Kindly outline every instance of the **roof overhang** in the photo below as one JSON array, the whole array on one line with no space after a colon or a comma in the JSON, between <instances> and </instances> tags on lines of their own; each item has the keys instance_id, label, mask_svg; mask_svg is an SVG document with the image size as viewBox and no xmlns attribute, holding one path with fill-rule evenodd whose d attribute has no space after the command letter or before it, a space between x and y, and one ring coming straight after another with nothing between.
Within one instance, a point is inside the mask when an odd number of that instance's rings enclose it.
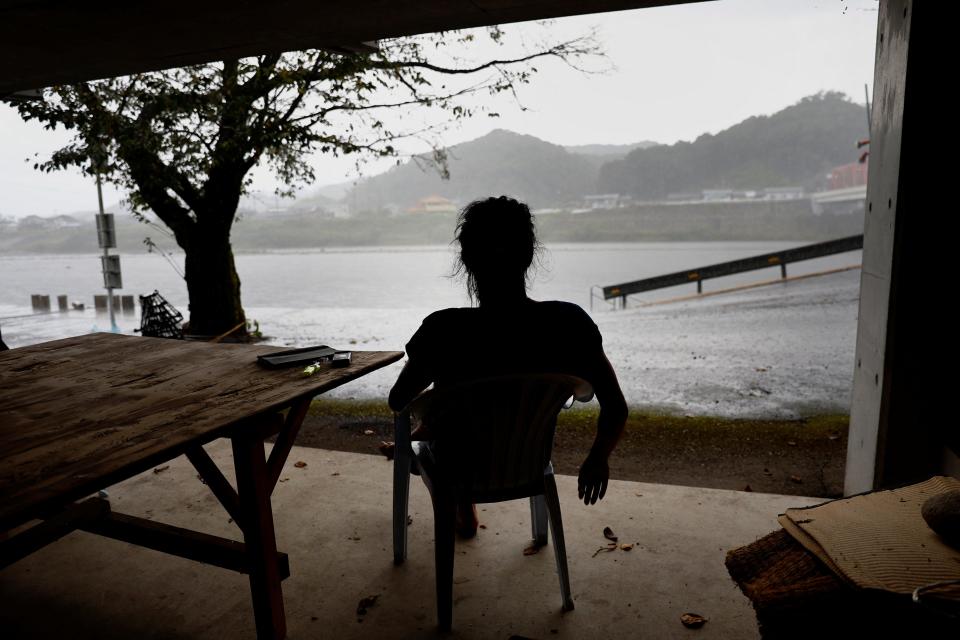
<instances>
[{"instance_id":1,"label":"roof overhang","mask_svg":"<svg viewBox=\"0 0 960 640\"><path fill-rule=\"evenodd\" d=\"M0 0L0 95L49 86L202 63L224 59L313 48L353 50L367 42L415 34L547 18L685 3L699 0L423 0L356 0L352 2L281 0L270 2L243 0L167 0L163 2L104 0L95 3L60 0Z\"/></svg>"}]
</instances>

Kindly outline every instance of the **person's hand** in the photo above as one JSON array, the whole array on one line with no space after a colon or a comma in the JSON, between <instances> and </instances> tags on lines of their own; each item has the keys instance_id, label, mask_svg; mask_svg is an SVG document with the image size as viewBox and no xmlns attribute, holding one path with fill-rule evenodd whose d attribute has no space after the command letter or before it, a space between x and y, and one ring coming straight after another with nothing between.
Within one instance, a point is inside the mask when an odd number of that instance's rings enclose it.
<instances>
[{"instance_id":1,"label":"person's hand","mask_svg":"<svg viewBox=\"0 0 960 640\"><path fill-rule=\"evenodd\" d=\"M578 486L578 497L583 500L585 505L594 504L605 496L609 477L609 469L606 457L591 454L586 458L579 471Z\"/></svg>"}]
</instances>

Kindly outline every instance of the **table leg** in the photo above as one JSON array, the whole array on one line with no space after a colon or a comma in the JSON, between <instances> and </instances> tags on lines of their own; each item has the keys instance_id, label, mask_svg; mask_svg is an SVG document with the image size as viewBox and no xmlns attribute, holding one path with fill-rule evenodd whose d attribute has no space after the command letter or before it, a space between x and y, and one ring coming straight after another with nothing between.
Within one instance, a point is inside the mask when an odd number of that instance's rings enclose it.
<instances>
[{"instance_id":1,"label":"table leg","mask_svg":"<svg viewBox=\"0 0 960 640\"><path fill-rule=\"evenodd\" d=\"M243 518L243 530L249 565L249 575L258 639L280 640L286 636L286 627L281 582L277 564L277 552L270 497L272 488L269 481L263 441L256 438L238 434L232 438L234 459L240 508Z\"/></svg>"}]
</instances>

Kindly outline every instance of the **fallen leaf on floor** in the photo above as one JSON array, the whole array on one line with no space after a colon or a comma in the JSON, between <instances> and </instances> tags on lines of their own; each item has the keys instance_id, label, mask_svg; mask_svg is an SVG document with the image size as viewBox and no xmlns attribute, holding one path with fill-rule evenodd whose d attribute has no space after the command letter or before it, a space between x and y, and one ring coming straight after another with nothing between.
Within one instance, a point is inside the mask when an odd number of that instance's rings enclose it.
<instances>
[{"instance_id":1,"label":"fallen leaf on floor","mask_svg":"<svg viewBox=\"0 0 960 640\"><path fill-rule=\"evenodd\" d=\"M541 547L535 544L531 544L524 548L523 553L524 556L530 556L534 555L538 553Z\"/></svg>"},{"instance_id":2,"label":"fallen leaf on floor","mask_svg":"<svg viewBox=\"0 0 960 640\"><path fill-rule=\"evenodd\" d=\"M708 619L698 614L692 613L685 613L681 615L680 620L685 627L694 629L701 628L708 620Z\"/></svg>"},{"instance_id":3,"label":"fallen leaf on floor","mask_svg":"<svg viewBox=\"0 0 960 640\"><path fill-rule=\"evenodd\" d=\"M487 526L484 524L479 524L479 528L482 529L487 529Z\"/></svg>"},{"instance_id":4,"label":"fallen leaf on floor","mask_svg":"<svg viewBox=\"0 0 960 640\"><path fill-rule=\"evenodd\" d=\"M638 497L643 497L643 494L641 493L636 493L635 495Z\"/></svg>"},{"instance_id":5,"label":"fallen leaf on floor","mask_svg":"<svg viewBox=\"0 0 960 640\"><path fill-rule=\"evenodd\" d=\"M790 480L795 483L799 484L803 482L803 480L800 476L796 475L790 475Z\"/></svg>"},{"instance_id":6,"label":"fallen leaf on floor","mask_svg":"<svg viewBox=\"0 0 960 640\"><path fill-rule=\"evenodd\" d=\"M614 533L610 527L605 527L603 530L603 536L607 539L613 542L617 542L618 538Z\"/></svg>"},{"instance_id":7,"label":"fallen leaf on floor","mask_svg":"<svg viewBox=\"0 0 960 640\"><path fill-rule=\"evenodd\" d=\"M375 433L375 431L371 429L365 429L363 433L365 434L363 435L374 435Z\"/></svg>"},{"instance_id":8,"label":"fallen leaf on floor","mask_svg":"<svg viewBox=\"0 0 960 640\"><path fill-rule=\"evenodd\" d=\"M307 465L307 463L303 461L298 461L293 465L297 468L305 468Z\"/></svg>"},{"instance_id":9,"label":"fallen leaf on floor","mask_svg":"<svg viewBox=\"0 0 960 640\"><path fill-rule=\"evenodd\" d=\"M361 540L360 536L356 535L346 538L349 540L354 541L359 541Z\"/></svg>"},{"instance_id":10,"label":"fallen leaf on floor","mask_svg":"<svg viewBox=\"0 0 960 640\"><path fill-rule=\"evenodd\" d=\"M374 605L379 597L379 593L374 595L370 595L365 597L360 600L357 606L356 613L359 618L367 614L367 610Z\"/></svg>"},{"instance_id":11,"label":"fallen leaf on floor","mask_svg":"<svg viewBox=\"0 0 960 640\"><path fill-rule=\"evenodd\" d=\"M163 465L165 466L158 467L154 469L153 468L153 473L158 474L169 469L169 465Z\"/></svg>"},{"instance_id":12,"label":"fallen leaf on floor","mask_svg":"<svg viewBox=\"0 0 960 640\"><path fill-rule=\"evenodd\" d=\"M620 549L623 551L629 551L633 549L634 545L635 544L629 543L624 543L620 545Z\"/></svg>"},{"instance_id":13,"label":"fallen leaf on floor","mask_svg":"<svg viewBox=\"0 0 960 640\"><path fill-rule=\"evenodd\" d=\"M617 550L618 547L616 542L610 542L607 546L598 548L591 557L595 557L603 552L611 552Z\"/></svg>"},{"instance_id":14,"label":"fallen leaf on floor","mask_svg":"<svg viewBox=\"0 0 960 640\"><path fill-rule=\"evenodd\" d=\"M341 474L338 472L334 472L329 475L333 476L338 476Z\"/></svg>"},{"instance_id":15,"label":"fallen leaf on floor","mask_svg":"<svg viewBox=\"0 0 960 640\"><path fill-rule=\"evenodd\" d=\"M765 368L755 368L755 371L760 372L765 372L768 370Z\"/></svg>"},{"instance_id":16,"label":"fallen leaf on floor","mask_svg":"<svg viewBox=\"0 0 960 640\"><path fill-rule=\"evenodd\" d=\"M283 478L279 479L279 482L285 482L289 481L289 478Z\"/></svg>"}]
</instances>

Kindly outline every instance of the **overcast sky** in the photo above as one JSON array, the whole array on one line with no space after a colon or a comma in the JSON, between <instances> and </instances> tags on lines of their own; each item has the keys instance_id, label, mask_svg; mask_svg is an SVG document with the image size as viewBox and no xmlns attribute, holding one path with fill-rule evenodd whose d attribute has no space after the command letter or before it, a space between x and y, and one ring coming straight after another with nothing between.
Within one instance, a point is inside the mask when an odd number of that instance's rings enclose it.
<instances>
[{"instance_id":1,"label":"overcast sky","mask_svg":"<svg viewBox=\"0 0 960 640\"><path fill-rule=\"evenodd\" d=\"M545 65L520 95L525 112L508 100L495 106L500 118L483 117L462 123L444 136L449 145L478 137L498 127L566 145L598 143L619 144L648 140L666 143L692 139L705 132L716 133L752 115L770 114L820 90L840 90L862 104L865 82L872 88L877 0L722 0L715 2L568 18L556 21L551 28L557 39L579 35L595 26L612 70L600 75L583 75L560 64ZM22 122L13 108L0 103L0 216L49 215L93 210L97 202L93 183L78 172L38 173L24 160L36 154L47 154L68 139L63 132L50 132ZM342 182L354 176L352 161L316 157L317 186ZM273 190L274 184L268 173L257 172L254 189ZM392 163L367 166L365 173L376 173ZM112 191L105 194L105 201L116 202L121 196ZM523 24L509 28L528 29Z\"/></svg>"}]
</instances>

